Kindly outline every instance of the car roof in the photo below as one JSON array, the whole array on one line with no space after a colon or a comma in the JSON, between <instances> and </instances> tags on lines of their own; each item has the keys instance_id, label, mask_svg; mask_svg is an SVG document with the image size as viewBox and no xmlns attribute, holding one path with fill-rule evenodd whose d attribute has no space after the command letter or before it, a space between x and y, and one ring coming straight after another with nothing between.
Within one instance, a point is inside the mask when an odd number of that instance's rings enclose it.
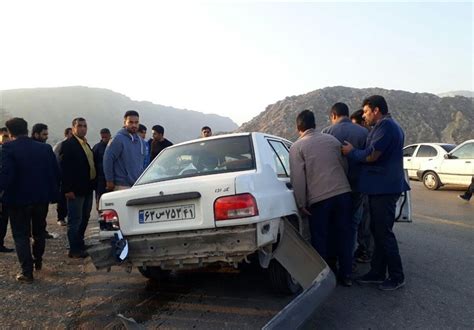
<instances>
[{"instance_id":1,"label":"car roof","mask_svg":"<svg viewBox=\"0 0 474 330\"><path fill-rule=\"evenodd\" d=\"M169 147L170 148L193 143L201 141L205 141L222 139L241 136L246 136L267 137L274 138L286 141L290 143L292 143L292 142L284 138L277 136L260 132L244 132L240 133L233 133L218 135L213 136L205 138L200 138L182 142Z\"/></svg>"}]
</instances>

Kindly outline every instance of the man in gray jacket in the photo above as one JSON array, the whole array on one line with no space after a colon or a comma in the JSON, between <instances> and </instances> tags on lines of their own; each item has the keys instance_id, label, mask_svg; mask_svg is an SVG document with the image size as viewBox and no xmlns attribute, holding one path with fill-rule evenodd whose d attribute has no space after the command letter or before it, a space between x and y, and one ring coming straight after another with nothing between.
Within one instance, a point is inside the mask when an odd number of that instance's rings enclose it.
<instances>
[{"instance_id":1,"label":"man in gray jacket","mask_svg":"<svg viewBox=\"0 0 474 330\"><path fill-rule=\"evenodd\" d=\"M297 205L301 213L306 214L309 218L312 245L324 259L330 263L330 257L338 256L339 266L338 277L343 286L351 286L352 264L352 247L351 243L353 235L351 223L351 189L346 175L347 169L347 164L341 152L341 143L333 136L316 132L314 114L308 110L304 110L296 117L297 128L300 136L290 149L290 158L291 180Z\"/></svg>"},{"instance_id":2,"label":"man in gray jacket","mask_svg":"<svg viewBox=\"0 0 474 330\"><path fill-rule=\"evenodd\" d=\"M113 139L109 143L105 151L103 163L106 182L106 189L109 191L126 189L132 186L144 170L144 161L146 154L146 150L145 143L142 138L138 136L137 132L139 127L139 115L137 111L131 110L125 113L124 118L124 125L123 129L119 130Z\"/></svg>"}]
</instances>

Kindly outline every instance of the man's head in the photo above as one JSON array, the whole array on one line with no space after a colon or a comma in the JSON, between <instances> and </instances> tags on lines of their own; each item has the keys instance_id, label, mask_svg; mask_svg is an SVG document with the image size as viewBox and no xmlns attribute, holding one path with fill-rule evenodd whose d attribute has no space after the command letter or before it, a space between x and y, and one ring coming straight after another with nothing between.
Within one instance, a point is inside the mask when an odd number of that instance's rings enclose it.
<instances>
[{"instance_id":1,"label":"man's head","mask_svg":"<svg viewBox=\"0 0 474 330\"><path fill-rule=\"evenodd\" d=\"M72 130L73 129L69 127L65 129L64 132L64 137L68 139L68 138L72 137L73 133Z\"/></svg>"},{"instance_id":2,"label":"man's head","mask_svg":"<svg viewBox=\"0 0 474 330\"><path fill-rule=\"evenodd\" d=\"M366 123L370 126L374 125L381 119L388 114L388 106L384 97L378 95L374 95L364 99L362 106L363 106L363 117Z\"/></svg>"},{"instance_id":3,"label":"man's head","mask_svg":"<svg viewBox=\"0 0 474 330\"><path fill-rule=\"evenodd\" d=\"M81 117L79 117L72 120L72 131L74 135L82 139L86 136L87 132L87 123L85 119Z\"/></svg>"},{"instance_id":4,"label":"man's head","mask_svg":"<svg viewBox=\"0 0 474 330\"><path fill-rule=\"evenodd\" d=\"M160 125L154 125L152 128L152 136L153 140L157 141L161 141L163 140L164 132L164 128Z\"/></svg>"},{"instance_id":5,"label":"man's head","mask_svg":"<svg viewBox=\"0 0 474 330\"><path fill-rule=\"evenodd\" d=\"M8 120L5 124L8 130L9 134L11 138L15 138L21 136L25 136L28 134L27 123L23 118L13 118L9 120Z\"/></svg>"},{"instance_id":6,"label":"man's head","mask_svg":"<svg viewBox=\"0 0 474 330\"><path fill-rule=\"evenodd\" d=\"M6 142L10 141L10 136L6 127L2 127L1 129L0 127L0 144L6 143Z\"/></svg>"},{"instance_id":7,"label":"man's head","mask_svg":"<svg viewBox=\"0 0 474 330\"><path fill-rule=\"evenodd\" d=\"M111 134L109 129L107 128L102 128L100 131L101 141L107 145L111 138Z\"/></svg>"},{"instance_id":8,"label":"man's head","mask_svg":"<svg viewBox=\"0 0 474 330\"><path fill-rule=\"evenodd\" d=\"M349 110L348 106L344 103L340 102L334 104L331 108L330 113L330 120L332 124L336 123L341 119L349 116Z\"/></svg>"},{"instance_id":9,"label":"man's head","mask_svg":"<svg viewBox=\"0 0 474 330\"><path fill-rule=\"evenodd\" d=\"M130 134L134 134L137 133L139 126L139 115L137 111L133 110L130 110L125 113L124 118L124 127Z\"/></svg>"},{"instance_id":10,"label":"man's head","mask_svg":"<svg viewBox=\"0 0 474 330\"><path fill-rule=\"evenodd\" d=\"M352 123L357 124L361 126L365 127L365 122L363 118L363 111L364 110L360 109L351 114L350 118L352 122Z\"/></svg>"},{"instance_id":11,"label":"man's head","mask_svg":"<svg viewBox=\"0 0 474 330\"><path fill-rule=\"evenodd\" d=\"M138 133L139 136L143 139L145 139L146 138L147 128L145 125L141 124L139 124Z\"/></svg>"},{"instance_id":12,"label":"man's head","mask_svg":"<svg viewBox=\"0 0 474 330\"><path fill-rule=\"evenodd\" d=\"M205 126L201 128L201 137L203 137L203 138L212 136L212 131L210 127L209 126Z\"/></svg>"},{"instance_id":13,"label":"man's head","mask_svg":"<svg viewBox=\"0 0 474 330\"><path fill-rule=\"evenodd\" d=\"M45 124L41 123L37 123L32 127L32 131L31 136L34 140L44 143L47 141L48 137L48 126Z\"/></svg>"},{"instance_id":14,"label":"man's head","mask_svg":"<svg viewBox=\"0 0 474 330\"><path fill-rule=\"evenodd\" d=\"M296 119L296 123L298 131L300 135L304 133L306 130L310 129L314 129L316 126L314 114L312 111L308 110L303 110L303 111L299 113Z\"/></svg>"}]
</instances>

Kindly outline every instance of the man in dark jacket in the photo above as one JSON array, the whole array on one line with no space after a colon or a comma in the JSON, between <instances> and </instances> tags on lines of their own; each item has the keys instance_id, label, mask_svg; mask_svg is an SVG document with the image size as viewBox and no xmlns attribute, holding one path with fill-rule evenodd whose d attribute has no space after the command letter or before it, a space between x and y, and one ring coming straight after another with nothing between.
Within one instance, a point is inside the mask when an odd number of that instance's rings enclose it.
<instances>
[{"instance_id":1,"label":"man in dark jacket","mask_svg":"<svg viewBox=\"0 0 474 330\"><path fill-rule=\"evenodd\" d=\"M168 147L173 145L173 143L168 140L164 137L164 130L163 126L159 125L154 125L152 128L152 137L153 138L148 141L150 153L150 162L164 149Z\"/></svg>"},{"instance_id":2,"label":"man in dark jacket","mask_svg":"<svg viewBox=\"0 0 474 330\"><path fill-rule=\"evenodd\" d=\"M386 100L381 95L373 95L363 101L364 121L373 127L368 136L364 150L355 148L348 142L342 148L344 155L353 160L363 163L359 178L356 184L357 190L368 195L368 200L370 213L371 229L375 244L370 271L358 279L359 283L379 284L379 290L395 290L405 285L405 279L397 241L393 229L397 201L401 193L411 189L405 180L403 165L404 132L397 122L390 117Z\"/></svg>"},{"instance_id":3,"label":"man in dark jacket","mask_svg":"<svg viewBox=\"0 0 474 330\"><path fill-rule=\"evenodd\" d=\"M16 277L18 281L30 284L33 280L33 264L36 270L40 270L42 266L42 258L45 248L45 235L46 219L49 203L56 201L58 196L59 170L54 153L49 145L37 142L27 137L27 122L21 118L14 118L7 121L6 125L13 140L2 147L2 166L0 172L0 189L3 193L2 202L8 206L13 236L18 257L22 270ZM34 237L32 246L30 246L30 236ZM32 258L31 248L33 252Z\"/></svg>"},{"instance_id":4,"label":"man in dark jacket","mask_svg":"<svg viewBox=\"0 0 474 330\"><path fill-rule=\"evenodd\" d=\"M4 241L7 232L8 222L8 211L6 205L0 204L0 252L5 253L13 252L15 250L4 246ZM8 131L6 127L0 128L0 167L1 165L2 145L10 141L10 137Z\"/></svg>"},{"instance_id":5,"label":"man in dark jacket","mask_svg":"<svg viewBox=\"0 0 474 330\"><path fill-rule=\"evenodd\" d=\"M67 202L65 198L64 194L60 193L60 196L58 201L56 211L57 209L57 221L58 225L65 226L67 225L66 221L67 213ZM57 158L59 164L59 157L60 155L63 142L72 137L72 128L69 127L65 129L64 134L64 139L56 144L53 148L53 150Z\"/></svg>"},{"instance_id":6,"label":"man in dark jacket","mask_svg":"<svg viewBox=\"0 0 474 330\"><path fill-rule=\"evenodd\" d=\"M67 232L69 244L69 258L84 258L88 256L87 252L85 251L84 236L88 223L92 206L92 194L95 182L96 176L93 153L85 137L87 133L87 124L85 118L75 118L72 123L73 136L63 143L60 158L60 164L62 171L62 180L61 190L66 196L68 208L68 228Z\"/></svg>"},{"instance_id":7,"label":"man in dark jacket","mask_svg":"<svg viewBox=\"0 0 474 330\"><path fill-rule=\"evenodd\" d=\"M94 161L96 169L97 174L97 178L95 191L96 203L96 208L98 208L98 205L101 195L106 192L106 182L103 167L103 159L106 148L111 138L111 134L109 128L104 128L100 130L101 141L94 145L93 149Z\"/></svg>"}]
</instances>

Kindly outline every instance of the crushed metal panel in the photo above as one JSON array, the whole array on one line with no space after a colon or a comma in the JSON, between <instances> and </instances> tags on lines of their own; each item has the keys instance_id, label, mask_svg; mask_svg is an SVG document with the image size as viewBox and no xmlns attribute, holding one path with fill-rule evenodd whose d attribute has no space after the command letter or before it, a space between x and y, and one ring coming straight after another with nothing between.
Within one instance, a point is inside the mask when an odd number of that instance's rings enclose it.
<instances>
[{"instance_id":1,"label":"crushed metal panel","mask_svg":"<svg viewBox=\"0 0 474 330\"><path fill-rule=\"evenodd\" d=\"M284 219L282 223L283 223L279 244L273 255L280 263L298 282L304 289L308 288L324 271L329 268L323 259L310 244L305 241L302 237L295 229L288 220Z\"/></svg>"},{"instance_id":2,"label":"crushed metal panel","mask_svg":"<svg viewBox=\"0 0 474 330\"><path fill-rule=\"evenodd\" d=\"M274 256L291 275L294 279L295 278L305 290L293 300L281 311L266 324L262 329L301 329L314 315L318 306L324 302L335 287L336 283L335 276L323 259L303 238L294 228L288 220L284 220L280 241Z\"/></svg>"}]
</instances>

